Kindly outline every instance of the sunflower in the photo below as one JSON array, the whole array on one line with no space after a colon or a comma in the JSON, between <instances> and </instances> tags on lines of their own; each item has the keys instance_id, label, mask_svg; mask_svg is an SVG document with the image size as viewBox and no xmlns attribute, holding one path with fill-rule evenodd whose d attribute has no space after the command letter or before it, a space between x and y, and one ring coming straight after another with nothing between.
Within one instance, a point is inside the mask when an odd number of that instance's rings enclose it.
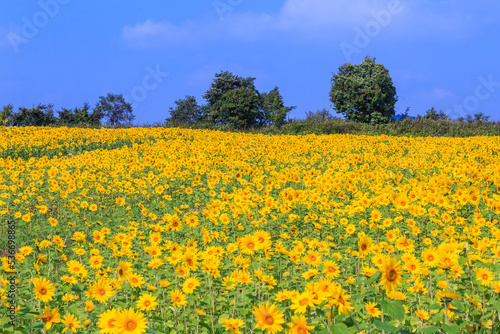
<instances>
[{"instance_id":1,"label":"sunflower","mask_svg":"<svg viewBox=\"0 0 500 334\"><path fill-rule=\"evenodd\" d=\"M486 268L480 268L474 271L476 271L476 278L483 286L487 286L491 285L492 281L494 278L492 271Z\"/></svg>"},{"instance_id":2,"label":"sunflower","mask_svg":"<svg viewBox=\"0 0 500 334\"><path fill-rule=\"evenodd\" d=\"M257 250L259 246L260 248L260 243L258 239L258 238L253 235L246 235L239 240L239 246L241 250L244 254L252 255L256 249Z\"/></svg>"},{"instance_id":3,"label":"sunflower","mask_svg":"<svg viewBox=\"0 0 500 334\"><path fill-rule=\"evenodd\" d=\"M429 312L426 311L421 309L419 309L414 313L422 320L428 320L429 318Z\"/></svg>"},{"instance_id":4,"label":"sunflower","mask_svg":"<svg viewBox=\"0 0 500 334\"><path fill-rule=\"evenodd\" d=\"M90 267L96 269L97 269L101 267L104 259L105 258L99 255L94 255L89 258Z\"/></svg>"},{"instance_id":5,"label":"sunflower","mask_svg":"<svg viewBox=\"0 0 500 334\"><path fill-rule=\"evenodd\" d=\"M360 253L363 258L370 253L373 242L373 240L369 237L365 236L365 237L360 238L358 242L359 250Z\"/></svg>"},{"instance_id":6,"label":"sunflower","mask_svg":"<svg viewBox=\"0 0 500 334\"><path fill-rule=\"evenodd\" d=\"M69 332L76 333L78 328L80 328L82 327L79 320L78 320L76 316L72 314L68 314L62 319L62 323L67 327L62 330L62 333Z\"/></svg>"},{"instance_id":7,"label":"sunflower","mask_svg":"<svg viewBox=\"0 0 500 334\"><path fill-rule=\"evenodd\" d=\"M85 305L85 310L88 312L92 312L94 309L94 303L91 301L87 301Z\"/></svg>"},{"instance_id":8,"label":"sunflower","mask_svg":"<svg viewBox=\"0 0 500 334\"><path fill-rule=\"evenodd\" d=\"M331 278L336 278L339 274L340 272L338 264L334 261L330 260L328 260L324 262L324 266L323 273L326 274L326 277Z\"/></svg>"},{"instance_id":9,"label":"sunflower","mask_svg":"<svg viewBox=\"0 0 500 334\"><path fill-rule=\"evenodd\" d=\"M145 283L144 279L141 275L133 273L129 275L128 276L128 281L132 287L140 287Z\"/></svg>"},{"instance_id":10,"label":"sunflower","mask_svg":"<svg viewBox=\"0 0 500 334\"><path fill-rule=\"evenodd\" d=\"M200 284L197 278L193 277L189 277L184 283L182 289L183 292L187 294L188 293L192 294L193 292Z\"/></svg>"},{"instance_id":11,"label":"sunflower","mask_svg":"<svg viewBox=\"0 0 500 334\"><path fill-rule=\"evenodd\" d=\"M306 291L292 299L292 304L290 307L294 312L295 313L299 313L303 314L306 313L308 307L310 307L314 306L313 295L310 291Z\"/></svg>"},{"instance_id":12,"label":"sunflower","mask_svg":"<svg viewBox=\"0 0 500 334\"><path fill-rule=\"evenodd\" d=\"M365 308L370 316L373 317L378 318L381 314L381 313L380 309L376 307L378 303L370 302L366 304L365 303Z\"/></svg>"},{"instance_id":13,"label":"sunflower","mask_svg":"<svg viewBox=\"0 0 500 334\"><path fill-rule=\"evenodd\" d=\"M72 260L67 262L68 271L72 274L76 276L80 276L82 278L86 276L88 272L83 264L77 261Z\"/></svg>"},{"instance_id":14,"label":"sunflower","mask_svg":"<svg viewBox=\"0 0 500 334\"><path fill-rule=\"evenodd\" d=\"M147 322L142 312L136 311L132 308L122 310L117 316L115 324L116 328L116 333L125 334L141 334L146 332Z\"/></svg>"},{"instance_id":15,"label":"sunflower","mask_svg":"<svg viewBox=\"0 0 500 334\"><path fill-rule=\"evenodd\" d=\"M32 282L33 282L35 288L33 291L35 294L36 298L40 300L42 302L47 302L51 300L54 295L55 294L53 285L52 285L48 279L44 278L33 278Z\"/></svg>"},{"instance_id":16,"label":"sunflower","mask_svg":"<svg viewBox=\"0 0 500 334\"><path fill-rule=\"evenodd\" d=\"M137 308L142 311L145 311L154 310L156 305L158 305L158 302L156 302L156 297L151 294L147 293L142 295L141 296L137 301Z\"/></svg>"},{"instance_id":17,"label":"sunflower","mask_svg":"<svg viewBox=\"0 0 500 334\"><path fill-rule=\"evenodd\" d=\"M241 334L241 332L239 329L240 327L244 325L244 321L240 319L234 318L232 318L228 319L222 319L223 325L226 331L231 331L231 334Z\"/></svg>"},{"instance_id":18,"label":"sunflower","mask_svg":"<svg viewBox=\"0 0 500 334\"><path fill-rule=\"evenodd\" d=\"M314 326L308 326L307 323L307 319L303 316L294 316L296 315L292 316L292 322L288 323L289 329L286 333L293 334L308 334L310 330L314 329Z\"/></svg>"},{"instance_id":19,"label":"sunflower","mask_svg":"<svg viewBox=\"0 0 500 334\"><path fill-rule=\"evenodd\" d=\"M128 275L131 273L131 269L132 263L120 261L119 265L117 269L117 274L119 279L127 279Z\"/></svg>"},{"instance_id":20,"label":"sunflower","mask_svg":"<svg viewBox=\"0 0 500 334\"><path fill-rule=\"evenodd\" d=\"M172 290L170 293L170 295L171 301L174 306L184 306L187 304L186 297L180 290Z\"/></svg>"},{"instance_id":21,"label":"sunflower","mask_svg":"<svg viewBox=\"0 0 500 334\"><path fill-rule=\"evenodd\" d=\"M426 265L428 267L432 267L436 266L438 260L438 256L436 251L434 249L430 248L423 251L421 255L424 265Z\"/></svg>"},{"instance_id":22,"label":"sunflower","mask_svg":"<svg viewBox=\"0 0 500 334\"><path fill-rule=\"evenodd\" d=\"M267 331L272 334L282 331L283 328L281 324L284 324L283 313L278 310L276 303L269 306L269 302L266 302L266 304L261 304L258 306L254 306L252 312L256 318L256 327Z\"/></svg>"},{"instance_id":23,"label":"sunflower","mask_svg":"<svg viewBox=\"0 0 500 334\"><path fill-rule=\"evenodd\" d=\"M60 315L58 312L58 308L55 308L51 310L46 306L45 305L44 314L38 315L34 315L35 318L40 318L41 320L42 318L45 323L45 327L48 331L50 329L53 323L59 323L61 322Z\"/></svg>"},{"instance_id":24,"label":"sunflower","mask_svg":"<svg viewBox=\"0 0 500 334\"><path fill-rule=\"evenodd\" d=\"M101 314L99 320L97 324L101 330L100 329L100 334L115 334L116 332L116 320L119 313L114 307L112 310L108 310Z\"/></svg>"},{"instance_id":25,"label":"sunflower","mask_svg":"<svg viewBox=\"0 0 500 334\"><path fill-rule=\"evenodd\" d=\"M106 279L101 278L98 281L91 285L90 290L92 293L92 297L100 303L105 303L110 297L114 295L114 291Z\"/></svg>"},{"instance_id":26,"label":"sunflower","mask_svg":"<svg viewBox=\"0 0 500 334\"><path fill-rule=\"evenodd\" d=\"M384 264L380 269L382 276L382 278L379 284L383 286L386 291L390 291L394 289L401 284L402 272L400 266L400 262L398 262L393 258L386 258Z\"/></svg>"}]
</instances>

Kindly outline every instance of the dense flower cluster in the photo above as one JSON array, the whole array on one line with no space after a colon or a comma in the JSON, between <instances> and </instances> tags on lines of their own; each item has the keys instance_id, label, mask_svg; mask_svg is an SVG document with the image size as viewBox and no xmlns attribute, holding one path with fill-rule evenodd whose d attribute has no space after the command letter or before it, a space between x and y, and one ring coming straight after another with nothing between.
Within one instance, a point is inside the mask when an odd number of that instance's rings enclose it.
<instances>
[{"instance_id":1,"label":"dense flower cluster","mask_svg":"<svg viewBox=\"0 0 500 334\"><path fill-rule=\"evenodd\" d=\"M21 147L29 154L30 146L54 148L116 143L116 149L90 148L79 153L14 159L0 158L0 211L3 221L17 221L16 272L10 271L6 257L2 257L1 296L5 305L0 316L8 317L6 298L11 275L17 275L18 325L23 332L37 332L43 327L48 332L131 334L146 333L147 328L163 333L323 333L365 331L412 331L424 328L425 333L498 328L500 281L500 230L497 225L500 214L500 137L450 138L425 138L349 136L272 136L175 129L92 129L2 128L0 150ZM0 233L7 234L1 224Z\"/></svg>"}]
</instances>

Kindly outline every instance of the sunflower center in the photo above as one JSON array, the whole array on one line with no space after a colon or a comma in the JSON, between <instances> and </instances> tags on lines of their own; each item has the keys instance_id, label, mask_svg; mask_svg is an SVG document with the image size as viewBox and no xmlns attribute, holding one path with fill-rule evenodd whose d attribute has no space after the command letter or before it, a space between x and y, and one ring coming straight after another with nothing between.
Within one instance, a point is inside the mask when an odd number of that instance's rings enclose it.
<instances>
[{"instance_id":1,"label":"sunflower center","mask_svg":"<svg viewBox=\"0 0 500 334\"><path fill-rule=\"evenodd\" d=\"M264 318L264 322L268 325L272 325L274 322L274 317L273 319L272 315L266 315L265 320Z\"/></svg>"},{"instance_id":2,"label":"sunflower center","mask_svg":"<svg viewBox=\"0 0 500 334\"><path fill-rule=\"evenodd\" d=\"M191 259L187 259L186 262L189 266L192 266L193 264L193 260Z\"/></svg>"},{"instance_id":3,"label":"sunflower center","mask_svg":"<svg viewBox=\"0 0 500 334\"><path fill-rule=\"evenodd\" d=\"M45 295L47 292L48 291L44 288L41 288L39 291L41 295Z\"/></svg>"},{"instance_id":4,"label":"sunflower center","mask_svg":"<svg viewBox=\"0 0 500 334\"><path fill-rule=\"evenodd\" d=\"M118 271L118 275L121 276L124 274L123 269L119 269Z\"/></svg>"},{"instance_id":5,"label":"sunflower center","mask_svg":"<svg viewBox=\"0 0 500 334\"><path fill-rule=\"evenodd\" d=\"M487 274L483 274L482 277L483 280L487 280L488 279L488 275Z\"/></svg>"},{"instance_id":6,"label":"sunflower center","mask_svg":"<svg viewBox=\"0 0 500 334\"><path fill-rule=\"evenodd\" d=\"M249 242L247 245L247 248L252 249L256 246L255 245L253 242Z\"/></svg>"},{"instance_id":7,"label":"sunflower center","mask_svg":"<svg viewBox=\"0 0 500 334\"><path fill-rule=\"evenodd\" d=\"M308 333L307 329L301 326L298 328L297 329L297 333L300 334L306 334Z\"/></svg>"},{"instance_id":8,"label":"sunflower center","mask_svg":"<svg viewBox=\"0 0 500 334\"><path fill-rule=\"evenodd\" d=\"M194 282L193 284L192 282L188 284L188 288L193 288L194 284Z\"/></svg>"},{"instance_id":9,"label":"sunflower center","mask_svg":"<svg viewBox=\"0 0 500 334\"><path fill-rule=\"evenodd\" d=\"M144 304L146 306L150 306L151 304L152 303L148 300L149 301L145 301Z\"/></svg>"},{"instance_id":10,"label":"sunflower center","mask_svg":"<svg viewBox=\"0 0 500 334\"><path fill-rule=\"evenodd\" d=\"M434 261L434 256L430 255L428 258L429 261Z\"/></svg>"},{"instance_id":11,"label":"sunflower center","mask_svg":"<svg viewBox=\"0 0 500 334\"><path fill-rule=\"evenodd\" d=\"M128 331L132 331L133 330L137 327L137 323L133 320L128 320L125 327Z\"/></svg>"},{"instance_id":12,"label":"sunflower center","mask_svg":"<svg viewBox=\"0 0 500 334\"><path fill-rule=\"evenodd\" d=\"M395 281L398 275L396 270L393 268L388 268L386 272L387 280L391 282Z\"/></svg>"},{"instance_id":13,"label":"sunflower center","mask_svg":"<svg viewBox=\"0 0 500 334\"><path fill-rule=\"evenodd\" d=\"M365 251L367 249L367 245L366 244L362 244L361 246L361 250Z\"/></svg>"},{"instance_id":14,"label":"sunflower center","mask_svg":"<svg viewBox=\"0 0 500 334\"><path fill-rule=\"evenodd\" d=\"M112 318L108 320L107 325L109 328L114 328L115 326L114 327L114 322L117 321L113 318Z\"/></svg>"},{"instance_id":15,"label":"sunflower center","mask_svg":"<svg viewBox=\"0 0 500 334\"><path fill-rule=\"evenodd\" d=\"M300 300L299 303L300 305L304 305L308 304L309 301L308 298L304 298Z\"/></svg>"},{"instance_id":16,"label":"sunflower center","mask_svg":"<svg viewBox=\"0 0 500 334\"><path fill-rule=\"evenodd\" d=\"M104 288L100 288L98 291L98 294L102 296L106 294L106 290Z\"/></svg>"}]
</instances>

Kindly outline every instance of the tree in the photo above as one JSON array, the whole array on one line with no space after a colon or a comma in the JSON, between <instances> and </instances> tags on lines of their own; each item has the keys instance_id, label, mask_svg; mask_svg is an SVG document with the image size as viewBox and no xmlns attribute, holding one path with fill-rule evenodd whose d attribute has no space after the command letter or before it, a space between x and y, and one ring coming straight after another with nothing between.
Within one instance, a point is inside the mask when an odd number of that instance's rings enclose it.
<instances>
[{"instance_id":1,"label":"tree","mask_svg":"<svg viewBox=\"0 0 500 334\"><path fill-rule=\"evenodd\" d=\"M12 115L11 124L15 126L47 126L55 123L56 119L53 112L53 104L44 105L40 104L38 106L30 108L20 107L18 112Z\"/></svg>"},{"instance_id":2,"label":"tree","mask_svg":"<svg viewBox=\"0 0 500 334\"><path fill-rule=\"evenodd\" d=\"M376 124L383 123L388 123L395 114L395 104L398 99L396 94L396 90L388 71L382 64L375 64L375 58L371 59L367 56L364 61L358 65L347 63L339 67L338 73L333 75L331 82L331 88L330 99L335 110L339 113L343 114L349 120L359 122Z\"/></svg>"},{"instance_id":3,"label":"tree","mask_svg":"<svg viewBox=\"0 0 500 334\"><path fill-rule=\"evenodd\" d=\"M308 122L320 122L334 119L334 118L326 108L324 108L313 113L312 111L306 112L306 117L305 121Z\"/></svg>"},{"instance_id":4,"label":"tree","mask_svg":"<svg viewBox=\"0 0 500 334\"><path fill-rule=\"evenodd\" d=\"M215 119L215 123L228 124L237 128L240 129L248 128L252 126L259 125L264 121L264 117L259 114L258 104L259 102L259 96L257 95L255 90L248 89L242 86L225 92L221 97L217 115Z\"/></svg>"},{"instance_id":5,"label":"tree","mask_svg":"<svg viewBox=\"0 0 500 334\"><path fill-rule=\"evenodd\" d=\"M75 125L79 124L96 125L100 125L100 121L105 116L97 109L95 109L90 112L90 106L86 101L82 108L78 108L70 109L62 108L58 113L59 118L57 123L60 125Z\"/></svg>"},{"instance_id":6,"label":"tree","mask_svg":"<svg viewBox=\"0 0 500 334\"><path fill-rule=\"evenodd\" d=\"M224 124L239 127L247 127L259 122L255 119L258 115L258 102L259 96L254 84L255 78L250 77L244 78L233 74L227 71L216 73L212 84L203 97L207 102L207 107L204 111L207 119L216 124ZM235 109L236 104L243 108L241 109ZM236 89L240 89L236 92L228 93ZM245 102L244 99L250 99Z\"/></svg>"},{"instance_id":7,"label":"tree","mask_svg":"<svg viewBox=\"0 0 500 334\"><path fill-rule=\"evenodd\" d=\"M422 117L423 119L438 120L445 120L450 118L444 113L442 109L438 112L433 106L432 108L427 110L425 115ZM419 114L419 118L421 117Z\"/></svg>"},{"instance_id":8,"label":"tree","mask_svg":"<svg viewBox=\"0 0 500 334\"><path fill-rule=\"evenodd\" d=\"M5 106L4 107L0 113L0 125L7 126L8 126L12 125L13 111L13 106L10 104L9 104Z\"/></svg>"},{"instance_id":9,"label":"tree","mask_svg":"<svg viewBox=\"0 0 500 334\"><path fill-rule=\"evenodd\" d=\"M217 73L210 87L203 96L207 103L203 113L207 120L216 124L223 124L241 128L247 128L253 126L260 126L269 124L273 124L279 127L284 123L287 113L295 107L285 107L277 86L268 93L261 94L255 87L254 82L255 78L249 77L245 78L226 72Z\"/></svg>"},{"instance_id":10,"label":"tree","mask_svg":"<svg viewBox=\"0 0 500 334\"><path fill-rule=\"evenodd\" d=\"M170 118L166 118L166 122L176 124L176 123L187 124L193 124L201 121L203 111L202 107L198 105L195 97L193 96L186 95L184 99L176 100L175 102L176 106L175 108L169 107Z\"/></svg>"},{"instance_id":11,"label":"tree","mask_svg":"<svg viewBox=\"0 0 500 334\"><path fill-rule=\"evenodd\" d=\"M122 94L109 94L108 92L107 97L101 96L99 101L96 105L94 112L94 119L100 119L104 117L109 125L113 126L126 124L131 122L135 117L132 112L132 104L125 101Z\"/></svg>"},{"instance_id":12,"label":"tree","mask_svg":"<svg viewBox=\"0 0 500 334\"><path fill-rule=\"evenodd\" d=\"M285 107L284 104L283 99L279 91L279 89L276 85L276 87L268 93L262 93L260 106L262 110L264 117L266 123L274 125L279 128L285 123L285 120L289 112L295 108L295 106L291 107Z\"/></svg>"}]
</instances>

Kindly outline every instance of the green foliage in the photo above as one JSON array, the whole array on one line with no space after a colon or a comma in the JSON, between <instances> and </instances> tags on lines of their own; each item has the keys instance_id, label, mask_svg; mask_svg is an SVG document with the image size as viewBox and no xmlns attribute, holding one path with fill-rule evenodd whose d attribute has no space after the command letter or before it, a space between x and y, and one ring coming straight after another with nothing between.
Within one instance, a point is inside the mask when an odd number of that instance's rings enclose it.
<instances>
[{"instance_id":1,"label":"green foliage","mask_svg":"<svg viewBox=\"0 0 500 334\"><path fill-rule=\"evenodd\" d=\"M247 129L251 127L260 127L266 125L272 125L279 128L284 124L287 114L295 107L285 107L278 86L268 93L260 93L255 87L254 82L255 78L250 77L244 78L228 72L221 72L216 74L213 82L203 97L207 100L207 104L203 111L203 117L216 125L224 127L231 127L239 129Z\"/></svg>"},{"instance_id":2,"label":"green foliage","mask_svg":"<svg viewBox=\"0 0 500 334\"><path fill-rule=\"evenodd\" d=\"M260 105L264 115L267 124L271 124L279 128L285 124L286 117L290 111L296 107L288 107L284 106L283 98L279 92L279 88L277 86L268 93L262 93Z\"/></svg>"},{"instance_id":3,"label":"green foliage","mask_svg":"<svg viewBox=\"0 0 500 334\"><path fill-rule=\"evenodd\" d=\"M47 126L55 123L56 119L53 112L53 104L45 105L39 104L38 106L30 108L20 107L17 113L9 115L10 121L5 125L24 126ZM10 107L10 112L12 112L13 107ZM9 111L6 111L5 114L9 114Z\"/></svg>"},{"instance_id":4,"label":"green foliage","mask_svg":"<svg viewBox=\"0 0 500 334\"><path fill-rule=\"evenodd\" d=\"M108 124L113 126L117 125L121 125L131 123L135 117L132 112L132 104L125 101L122 94L112 94L108 93L106 97L101 96L99 101L96 105L94 112L96 117L100 119L105 118Z\"/></svg>"},{"instance_id":5,"label":"green foliage","mask_svg":"<svg viewBox=\"0 0 500 334\"><path fill-rule=\"evenodd\" d=\"M333 120L334 118L329 111L325 108L322 109L315 112L310 111L306 112L306 117L305 121L308 122L320 122L328 120Z\"/></svg>"},{"instance_id":6,"label":"green foliage","mask_svg":"<svg viewBox=\"0 0 500 334\"><path fill-rule=\"evenodd\" d=\"M12 125L13 110L13 106L10 104L9 104L5 106L4 107L0 113L0 125L7 126Z\"/></svg>"},{"instance_id":7,"label":"green foliage","mask_svg":"<svg viewBox=\"0 0 500 334\"><path fill-rule=\"evenodd\" d=\"M82 108L78 108L70 109L62 108L58 113L59 118L57 120L57 124L62 125L75 125L80 124L99 125L104 115L96 108L90 112L90 107L88 103L84 103L84 105Z\"/></svg>"},{"instance_id":8,"label":"green foliage","mask_svg":"<svg viewBox=\"0 0 500 334\"><path fill-rule=\"evenodd\" d=\"M199 106L194 96L186 95L185 99L180 99L175 101L176 107L174 108L170 107L169 114L170 112L170 117L165 120L167 123L174 124L187 124L189 125L194 124L202 120L203 108Z\"/></svg>"},{"instance_id":9,"label":"green foliage","mask_svg":"<svg viewBox=\"0 0 500 334\"><path fill-rule=\"evenodd\" d=\"M344 114L344 117L348 120L365 123L378 124L389 123L395 112L394 108L397 101L396 91L388 71L382 64L375 64L375 58L371 59L367 56L364 61L358 65L347 63L339 67L338 73L333 76L331 80L331 86L330 100L338 113Z\"/></svg>"},{"instance_id":10,"label":"green foliage","mask_svg":"<svg viewBox=\"0 0 500 334\"><path fill-rule=\"evenodd\" d=\"M445 120L450 118L444 113L442 109L438 112L433 106L432 108L427 110L426 113L426 115L422 117L423 116L418 115L418 117L421 117L425 119L436 120Z\"/></svg>"}]
</instances>

